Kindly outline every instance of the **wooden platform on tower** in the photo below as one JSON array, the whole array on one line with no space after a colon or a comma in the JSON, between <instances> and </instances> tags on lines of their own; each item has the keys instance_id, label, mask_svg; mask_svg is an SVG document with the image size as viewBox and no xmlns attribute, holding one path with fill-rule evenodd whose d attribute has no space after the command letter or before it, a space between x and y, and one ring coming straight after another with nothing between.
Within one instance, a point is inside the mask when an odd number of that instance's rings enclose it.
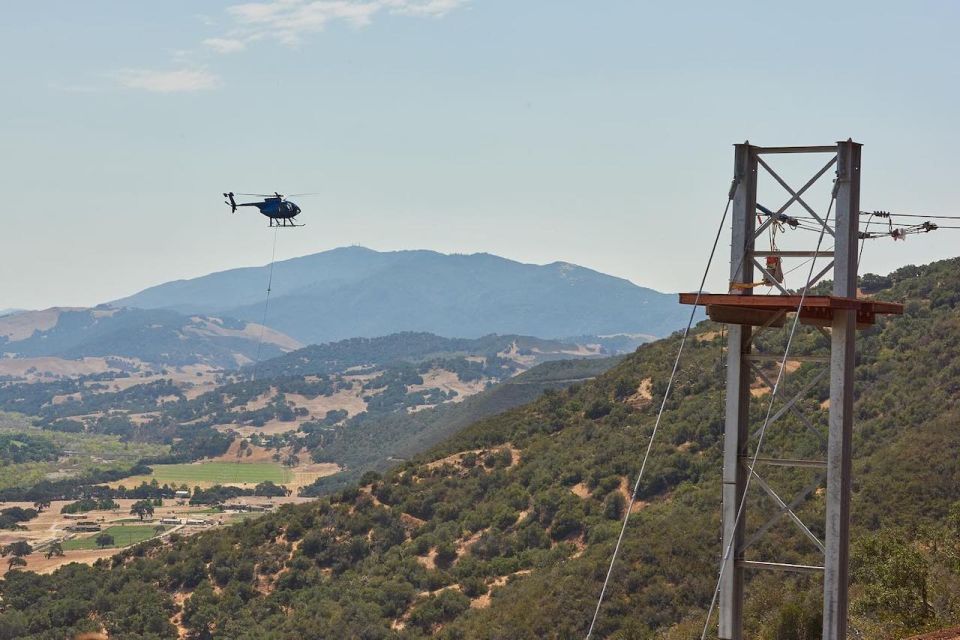
<instances>
[{"instance_id":1,"label":"wooden platform on tower","mask_svg":"<svg viewBox=\"0 0 960 640\"><path fill-rule=\"evenodd\" d=\"M705 306L709 318L720 323L772 327L783 326L787 313L794 313L800 308L800 323L821 326L831 326L835 310L856 311L857 328L865 328L874 324L878 315L899 315L903 313L903 304L865 299L834 296L771 295L733 294L699 294L695 293L679 293L680 304Z\"/></svg>"}]
</instances>

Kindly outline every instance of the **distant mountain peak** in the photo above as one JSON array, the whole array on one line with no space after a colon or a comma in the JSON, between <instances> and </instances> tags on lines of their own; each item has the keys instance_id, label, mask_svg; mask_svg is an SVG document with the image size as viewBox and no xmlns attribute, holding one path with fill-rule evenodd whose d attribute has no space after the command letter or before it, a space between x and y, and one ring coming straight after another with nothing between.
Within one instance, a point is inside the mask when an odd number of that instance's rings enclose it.
<instances>
[{"instance_id":1,"label":"distant mountain peak","mask_svg":"<svg viewBox=\"0 0 960 640\"><path fill-rule=\"evenodd\" d=\"M687 318L674 297L563 260L544 265L523 263L489 253L449 254L423 249L380 252L357 244L277 262L274 266L273 289L267 324L304 343L321 343L356 337L372 337L407 331L424 331L451 338L475 338L493 333L555 338L573 335L622 334L666 335L680 327ZM262 317L267 267L247 267L159 285L113 303L122 306L222 315L259 322Z\"/></svg>"}]
</instances>

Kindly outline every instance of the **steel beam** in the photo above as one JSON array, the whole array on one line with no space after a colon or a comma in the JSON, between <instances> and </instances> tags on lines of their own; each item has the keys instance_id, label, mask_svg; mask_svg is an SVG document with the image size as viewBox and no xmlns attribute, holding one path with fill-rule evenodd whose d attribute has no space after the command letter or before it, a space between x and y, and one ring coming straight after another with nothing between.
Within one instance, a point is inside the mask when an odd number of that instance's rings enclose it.
<instances>
[{"instance_id":1,"label":"steel beam","mask_svg":"<svg viewBox=\"0 0 960 640\"><path fill-rule=\"evenodd\" d=\"M781 458L758 457L754 460L758 464L764 464L772 466L794 467L803 468L826 468L826 461L801 459Z\"/></svg>"},{"instance_id":2,"label":"steel beam","mask_svg":"<svg viewBox=\"0 0 960 640\"><path fill-rule=\"evenodd\" d=\"M849 535L851 487L852 435L856 323L856 311L836 310L831 325L831 359L826 501L826 545L824 568L823 640L845 640L847 636ZM856 298L861 145L849 140L838 144L838 156L836 192L835 257L833 295Z\"/></svg>"},{"instance_id":3,"label":"steel beam","mask_svg":"<svg viewBox=\"0 0 960 640\"><path fill-rule=\"evenodd\" d=\"M736 563L742 561L743 545L745 537L745 513L738 518L738 509L742 503L747 481L747 473L739 461L748 453L751 368L745 357L751 350L751 326L731 324L728 332L727 376L722 497L722 548L725 555L719 587L719 638L726 640L743 640L744 569ZM756 199L757 157L749 143L736 145L734 174L737 180L732 210L731 282L753 282L754 268L749 256L754 247ZM748 289L743 295L753 295Z\"/></svg>"},{"instance_id":4,"label":"steel beam","mask_svg":"<svg viewBox=\"0 0 960 640\"><path fill-rule=\"evenodd\" d=\"M805 565L781 563L752 561L741 561L740 566L745 568L758 569L766 569L806 573L818 573L824 571L824 567L811 565Z\"/></svg>"},{"instance_id":5,"label":"steel beam","mask_svg":"<svg viewBox=\"0 0 960 640\"><path fill-rule=\"evenodd\" d=\"M752 256L759 257L775 256L791 258L808 257L828 257L832 258L835 254L831 251L754 251Z\"/></svg>"},{"instance_id":6,"label":"steel beam","mask_svg":"<svg viewBox=\"0 0 960 640\"><path fill-rule=\"evenodd\" d=\"M755 147L756 153L761 154L780 154L803 153L835 153L837 149L833 144L829 146L802 146L780 147Z\"/></svg>"},{"instance_id":7,"label":"steel beam","mask_svg":"<svg viewBox=\"0 0 960 640\"><path fill-rule=\"evenodd\" d=\"M782 354L766 353L753 353L747 356L747 359L753 362L775 362L779 364L783 359ZM803 355L790 355L787 361L803 362L826 363L830 361L829 356Z\"/></svg>"}]
</instances>

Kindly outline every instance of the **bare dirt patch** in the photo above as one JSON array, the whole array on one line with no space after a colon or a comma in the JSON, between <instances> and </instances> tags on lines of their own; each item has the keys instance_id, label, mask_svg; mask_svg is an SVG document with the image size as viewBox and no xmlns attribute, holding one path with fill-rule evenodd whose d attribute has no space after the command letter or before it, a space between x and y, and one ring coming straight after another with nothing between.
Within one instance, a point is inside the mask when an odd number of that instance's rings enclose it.
<instances>
[{"instance_id":1,"label":"bare dirt patch","mask_svg":"<svg viewBox=\"0 0 960 640\"><path fill-rule=\"evenodd\" d=\"M509 582L517 579L532 572L530 569L524 569L508 575L495 578L491 580L487 583L488 591L484 594L472 599L470 606L475 609L482 609L490 606L495 590L504 586Z\"/></svg>"},{"instance_id":2,"label":"bare dirt patch","mask_svg":"<svg viewBox=\"0 0 960 640\"><path fill-rule=\"evenodd\" d=\"M41 552L36 552L26 557L27 565L24 569L43 574L51 573L60 567L74 562L91 565L99 559L110 557L118 552L118 549L97 549L93 550L85 550L65 551L62 557L54 556L48 559ZM3 562L0 566L0 575L4 575L7 571L7 564Z\"/></svg>"},{"instance_id":3,"label":"bare dirt patch","mask_svg":"<svg viewBox=\"0 0 960 640\"><path fill-rule=\"evenodd\" d=\"M436 569L436 559L437 553L436 549L431 548L426 556L417 556L416 559L418 563L419 563L427 569L432 570Z\"/></svg>"},{"instance_id":4,"label":"bare dirt patch","mask_svg":"<svg viewBox=\"0 0 960 640\"><path fill-rule=\"evenodd\" d=\"M458 394L452 401L459 402L470 396L483 391L486 387L488 380L484 379L468 382L461 381L456 372L435 368L422 375L423 383L418 385L410 385L406 388L409 393L435 388L445 391L454 391Z\"/></svg>"},{"instance_id":5,"label":"bare dirt patch","mask_svg":"<svg viewBox=\"0 0 960 640\"><path fill-rule=\"evenodd\" d=\"M574 348L564 349L554 352L573 357L583 357L596 356L601 354L601 345L597 344L579 344ZM531 349L532 353L544 354L549 353L536 348Z\"/></svg>"},{"instance_id":6,"label":"bare dirt patch","mask_svg":"<svg viewBox=\"0 0 960 640\"><path fill-rule=\"evenodd\" d=\"M229 424L223 425L214 425L214 428L222 432L229 431L235 431L243 437L249 437L256 433L264 435L277 435L292 431L297 431L299 423L294 421L288 422L281 421L274 419L259 427L244 425Z\"/></svg>"},{"instance_id":7,"label":"bare dirt patch","mask_svg":"<svg viewBox=\"0 0 960 640\"><path fill-rule=\"evenodd\" d=\"M632 488L627 478L622 478L621 483L618 489L627 504L629 504L632 496ZM638 499L633 505L631 509L631 513L635 513L643 509L649 505L649 502ZM581 547L580 552L582 553L583 549Z\"/></svg>"},{"instance_id":8,"label":"bare dirt patch","mask_svg":"<svg viewBox=\"0 0 960 640\"><path fill-rule=\"evenodd\" d=\"M466 552L477 542L478 542L487 529L483 529L466 538L458 540L456 546L458 556L461 556Z\"/></svg>"},{"instance_id":9,"label":"bare dirt patch","mask_svg":"<svg viewBox=\"0 0 960 640\"><path fill-rule=\"evenodd\" d=\"M516 466L521 461L521 451L515 447L509 442L499 446L491 447L487 449L477 449L459 452L423 465L428 469L434 469L449 465L455 466L463 468L463 460L465 456L472 453L478 455L477 465L482 467L482 456L488 453L493 453L507 448L511 454L511 462L508 468Z\"/></svg>"},{"instance_id":10,"label":"bare dirt patch","mask_svg":"<svg viewBox=\"0 0 960 640\"><path fill-rule=\"evenodd\" d=\"M652 378L649 377L642 380L634 394L628 397L625 401L628 406L638 409L648 405L652 400Z\"/></svg>"},{"instance_id":11,"label":"bare dirt patch","mask_svg":"<svg viewBox=\"0 0 960 640\"><path fill-rule=\"evenodd\" d=\"M319 396L311 398L298 394L287 393L285 398L297 407L305 407L314 418L324 418L329 410L344 410L348 412L348 418L366 411L366 402L362 396L362 385L351 385L350 387L341 389L329 396Z\"/></svg>"},{"instance_id":12,"label":"bare dirt patch","mask_svg":"<svg viewBox=\"0 0 960 640\"><path fill-rule=\"evenodd\" d=\"M571 491L580 498L585 499L589 498L591 494L590 490L586 484L581 482L571 487Z\"/></svg>"},{"instance_id":13,"label":"bare dirt patch","mask_svg":"<svg viewBox=\"0 0 960 640\"><path fill-rule=\"evenodd\" d=\"M532 367L536 362L536 357L533 355L523 355L521 354L516 341L511 343L510 347L496 354L502 358L512 360L517 363L526 367Z\"/></svg>"},{"instance_id":14,"label":"bare dirt patch","mask_svg":"<svg viewBox=\"0 0 960 640\"><path fill-rule=\"evenodd\" d=\"M406 528L411 529L416 529L426 524L426 521L407 513L401 513L400 518L401 522Z\"/></svg>"}]
</instances>

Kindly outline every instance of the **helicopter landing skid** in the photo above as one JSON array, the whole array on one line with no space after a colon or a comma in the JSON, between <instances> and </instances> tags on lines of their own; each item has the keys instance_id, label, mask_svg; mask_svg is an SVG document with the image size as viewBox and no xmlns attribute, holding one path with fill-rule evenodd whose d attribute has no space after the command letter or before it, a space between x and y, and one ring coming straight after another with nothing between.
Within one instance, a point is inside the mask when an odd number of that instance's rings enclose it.
<instances>
[{"instance_id":1,"label":"helicopter landing skid","mask_svg":"<svg viewBox=\"0 0 960 640\"><path fill-rule=\"evenodd\" d=\"M292 221L285 220L279 220L271 219L270 222L269 227L302 227L306 224L297 224Z\"/></svg>"}]
</instances>

